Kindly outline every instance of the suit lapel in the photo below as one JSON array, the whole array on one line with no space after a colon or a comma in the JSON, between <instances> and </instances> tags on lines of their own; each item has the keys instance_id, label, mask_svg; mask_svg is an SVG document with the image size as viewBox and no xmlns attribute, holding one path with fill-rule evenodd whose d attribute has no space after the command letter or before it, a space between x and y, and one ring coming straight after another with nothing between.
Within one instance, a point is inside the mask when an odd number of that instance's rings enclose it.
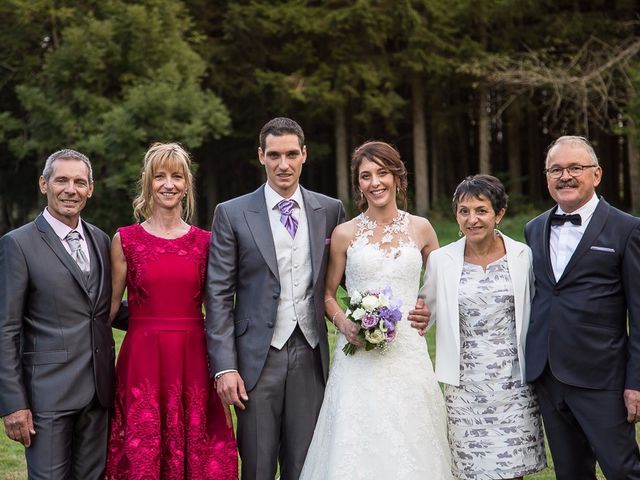
<instances>
[{"instance_id":1,"label":"suit lapel","mask_svg":"<svg viewBox=\"0 0 640 480\"><path fill-rule=\"evenodd\" d=\"M313 277L312 286L316 285L322 265L326 227L326 211L312 194L300 186L305 206L309 234L310 250L312 262Z\"/></svg>"},{"instance_id":2,"label":"suit lapel","mask_svg":"<svg viewBox=\"0 0 640 480\"><path fill-rule=\"evenodd\" d=\"M269 268L275 277L279 278L274 240L270 224L264 193L264 185L252 194L250 206L245 212L245 218L252 235L255 243Z\"/></svg>"},{"instance_id":3,"label":"suit lapel","mask_svg":"<svg viewBox=\"0 0 640 480\"><path fill-rule=\"evenodd\" d=\"M550 218L552 214L557 210L557 206L547 212L544 218L544 224L542 232L543 240L542 238L542 243L544 255L545 269L548 276L552 283L555 285L556 281L551 260L550 251L550 237L551 227Z\"/></svg>"},{"instance_id":4,"label":"suit lapel","mask_svg":"<svg viewBox=\"0 0 640 480\"><path fill-rule=\"evenodd\" d=\"M90 242L93 247L93 251L95 252L95 257L91 259L91 268L92 272L96 269L95 273L98 279L98 291L95 297L94 306L102 294L104 286L104 259L99 246L93 233L93 226L90 225L83 221L83 230L85 234L87 242ZM91 256L91 248L89 248L90 254Z\"/></svg>"},{"instance_id":5,"label":"suit lapel","mask_svg":"<svg viewBox=\"0 0 640 480\"><path fill-rule=\"evenodd\" d=\"M610 210L609 205L602 197L600 200L586 229L582 237L568 263L564 270L559 282L566 278L582 256L587 252L604 227Z\"/></svg>"},{"instance_id":6,"label":"suit lapel","mask_svg":"<svg viewBox=\"0 0 640 480\"><path fill-rule=\"evenodd\" d=\"M82 289L85 294L89 297L85 280L84 281L83 275L75 261L71 257L64 247L59 239L51 227L41 214L36 218L35 223L44 241L52 250L62 263L69 271L73 277Z\"/></svg>"}]
</instances>

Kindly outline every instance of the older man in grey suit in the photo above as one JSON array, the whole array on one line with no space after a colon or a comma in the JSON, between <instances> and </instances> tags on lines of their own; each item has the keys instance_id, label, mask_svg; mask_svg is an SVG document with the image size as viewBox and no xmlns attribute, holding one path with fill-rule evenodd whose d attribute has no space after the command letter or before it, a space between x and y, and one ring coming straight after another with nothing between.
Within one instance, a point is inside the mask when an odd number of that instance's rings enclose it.
<instances>
[{"instance_id":1,"label":"older man in grey suit","mask_svg":"<svg viewBox=\"0 0 640 480\"><path fill-rule=\"evenodd\" d=\"M100 479L103 474L107 444L108 408L112 404L114 373L114 344L109 321L109 311L111 292L109 238L104 232L80 219L80 214L93 191L92 168L87 156L72 150L60 150L48 158L39 181L40 191L47 196L47 207L35 220L0 238L0 409L7 435L25 446L29 479Z\"/></svg>"},{"instance_id":2,"label":"older man in grey suit","mask_svg":"<svg viewBox=\"0 0 640 480\"><path fill-rule=\"evenodd\" d=\"M302 128L289 118L274 118L260 131L258 156L267 173L267 183L254 192L218 205L214 215L208 274L208 293L206 323L210 363L217 380L217 390L224 403L235 405L238 416L238 440L244 480L273 479L279 459L282 480L297 479L303 464L322 401L329 363L326 326L324 322L324 279L331 232L346 217L340 201L300 188L299 177L307 155Z\"/></svg>"}]
</instances>

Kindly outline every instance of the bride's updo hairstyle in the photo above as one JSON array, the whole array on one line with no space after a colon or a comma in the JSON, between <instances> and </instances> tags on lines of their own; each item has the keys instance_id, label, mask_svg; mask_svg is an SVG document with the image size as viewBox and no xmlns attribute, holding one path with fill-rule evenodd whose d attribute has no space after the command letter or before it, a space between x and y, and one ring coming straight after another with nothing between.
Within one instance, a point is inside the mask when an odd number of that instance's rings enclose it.
<instances>
[{"instance_id":1,"label":"bride's updo hairstyle","mask_svg":"<svg viewBox=\"0 0 640 480\"><path fill-rule=\"evenodd\" d=\"M150 217L153 209L153 193L152 184L155 173L159 170L164 169L170 172L181 171L185 180L185 194L182 205L182 217L187 223L191 222L195 207L195 197L193 177L191 170L191 159L189 154L179 143L154 143L145 154L143 166L140 178L138 182L138 194L133 202L133 211L136 221L140 222Z\"/></svg>"},{"instance_id":2,"label":"bride's updo hairstyle","mask_svg":"<svg viewBox=\"0 0 640 480\"><path fill-rule=\"evenodd\" d=\"M394 177L396 188L396 194L403 209L407 210L407 188L408 184L406 168L400 157L399 152L392 146L386 142L378 141L369 141L356 148L353 153L351 163L351 172L352 186L357 207L363 213L367 207L367 202L359 187L359 169L362 162L365 158L389 170Z\"/></svg>"}]
</instances>

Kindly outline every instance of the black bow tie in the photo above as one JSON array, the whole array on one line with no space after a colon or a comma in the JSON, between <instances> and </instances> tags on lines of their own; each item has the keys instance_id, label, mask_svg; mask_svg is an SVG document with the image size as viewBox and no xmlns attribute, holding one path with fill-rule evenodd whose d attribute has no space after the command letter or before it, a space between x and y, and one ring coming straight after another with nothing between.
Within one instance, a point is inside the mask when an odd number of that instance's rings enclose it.
<instances>
[{"instance_id":1,"label":"black bow tie","mask_svg":"<svg viewBox=\"0 0 640 480\"><path fill-rule=\"evenodd\" d=\"M550 218L551 225L562 225L566 222L570 222L575 225L581 225L581 218L580 214L552 214Z\"/></svg>"}]
</instances>

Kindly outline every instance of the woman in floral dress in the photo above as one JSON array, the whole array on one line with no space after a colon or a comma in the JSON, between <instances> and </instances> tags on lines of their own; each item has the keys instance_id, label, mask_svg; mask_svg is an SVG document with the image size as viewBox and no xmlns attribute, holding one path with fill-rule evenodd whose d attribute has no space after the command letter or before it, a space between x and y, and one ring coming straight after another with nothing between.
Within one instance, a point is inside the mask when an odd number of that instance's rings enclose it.
<instances>
[{"instance_id":1,"label":"woman in floral dress","mask_svg":"<svg viewBox=\"0 0 640 480\"><path fill-rule=\"evenodd\" d=\"M524 244L511 239L497 230L507 208L507 196L503 186L497 178L487 175L476 175L461 182L454 193L453 206L462 239L431 253L427 264L423 292L437 326L436 341L436 377L445 384L445 398L453 474L456 478L472 480L495 479L514 479L543 469L546 465L542 427L537 400L532 388L524 382L524 352L533 288L530 249Z\"/></svg>"}]
</instances>

